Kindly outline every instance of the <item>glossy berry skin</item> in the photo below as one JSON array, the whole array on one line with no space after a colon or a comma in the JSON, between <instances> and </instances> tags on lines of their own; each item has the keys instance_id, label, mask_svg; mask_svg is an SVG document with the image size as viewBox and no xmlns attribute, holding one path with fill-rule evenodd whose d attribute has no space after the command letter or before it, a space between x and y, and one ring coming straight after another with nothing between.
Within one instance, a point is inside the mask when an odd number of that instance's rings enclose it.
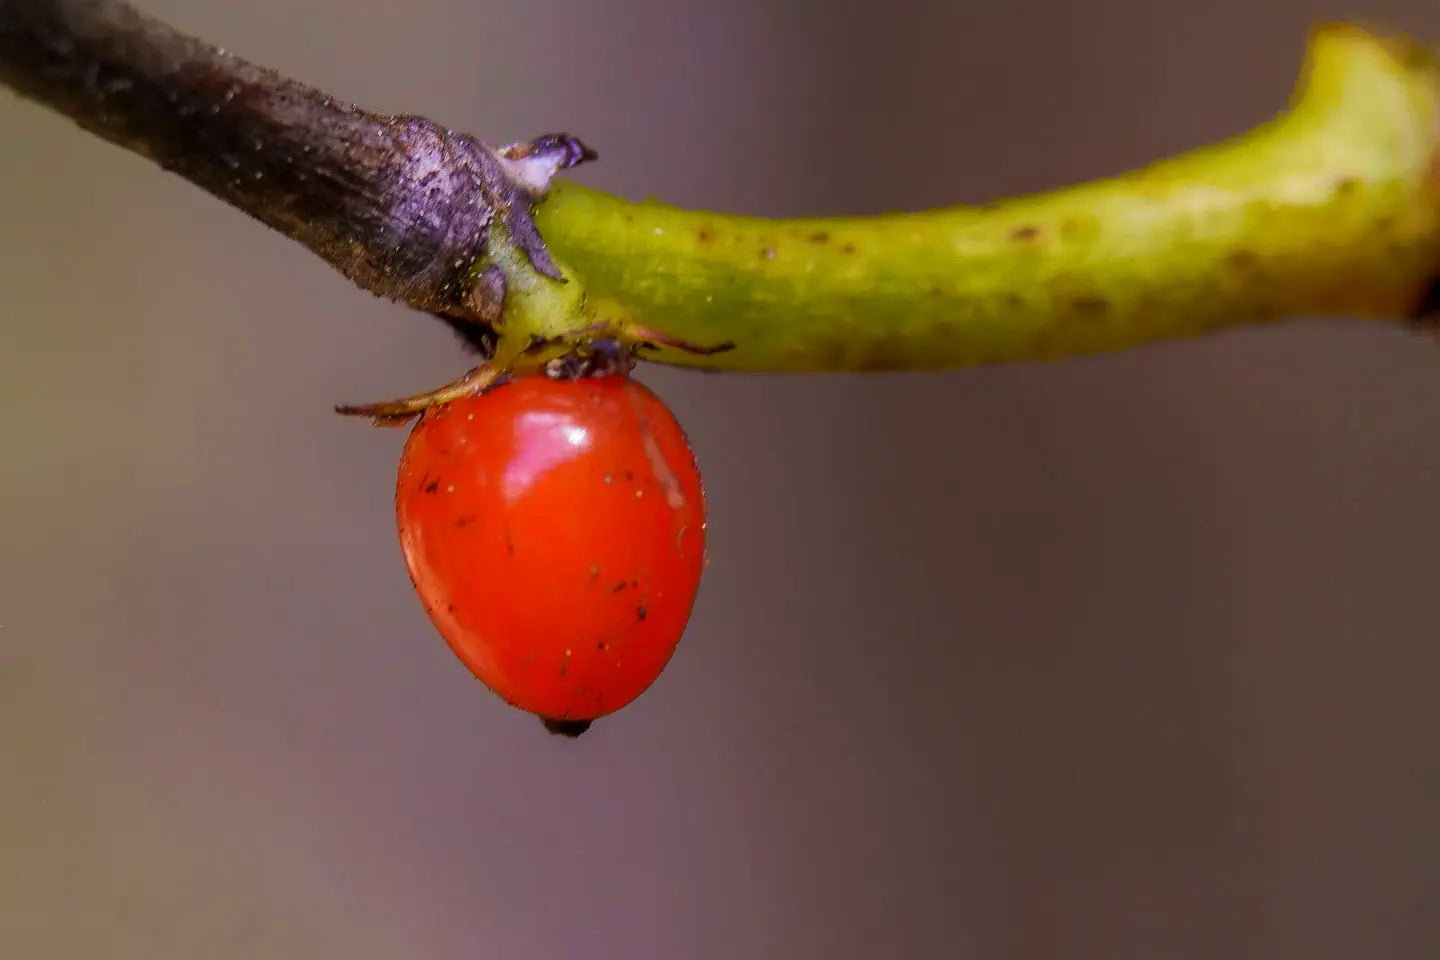
<instances>
[{"instance_id":1,"label":"glossy berry skin","mask_svg":"<svg viewBox=\"0 0 1440 960\"><path fill-rule=\"evenodd\" d=\"M689 619L705 563L706 502L696 463L679 423L652 391L622 374L560 381L535 373L424 413L406 442L399 470L396 503L400 539L409 574L431 619L453 651L485 685L514 706L552 721L587 721L623 708L651 686L670 660Z\"/></svg>"}]
</instances>

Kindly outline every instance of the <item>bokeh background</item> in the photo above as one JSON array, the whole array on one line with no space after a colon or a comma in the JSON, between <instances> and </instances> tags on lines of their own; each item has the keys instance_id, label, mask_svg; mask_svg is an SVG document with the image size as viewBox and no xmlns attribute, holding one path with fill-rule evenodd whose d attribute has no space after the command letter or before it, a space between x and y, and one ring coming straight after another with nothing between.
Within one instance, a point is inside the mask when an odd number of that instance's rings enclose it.
<instances>
[{"instance_id":1,"label":"bokeh background","mask_svg":"<svg viewBox=\"0 0 1440 960\"><path fill-rule=\"evenodd\" d=\"M712 561L691 628L670 670L640 702L570 743L484 693L434 635L407 583L395 542L391 498L400 435L335 418L330 404L407 393L455 375L465 362L446 330L356 290L310 255L171 177L0 91L0 955L8 957L682 958L1055 957L1431 957L1440 955L1440 508L1440 347L1391 329L1318 321L1071 362L924 375L791 378L644 371L686 424L709 479ZM1237 132L1270 117L1288 97L1311 22L1354 17L1440 38L1434 0L933 3L693 2L145 0L147 9L244 55L376 109L421 112L499 142L565 128L601 149L585 181L632 196L759 214L863 212L982 200L1110 173Z\"/></svg>"}]
</instances>

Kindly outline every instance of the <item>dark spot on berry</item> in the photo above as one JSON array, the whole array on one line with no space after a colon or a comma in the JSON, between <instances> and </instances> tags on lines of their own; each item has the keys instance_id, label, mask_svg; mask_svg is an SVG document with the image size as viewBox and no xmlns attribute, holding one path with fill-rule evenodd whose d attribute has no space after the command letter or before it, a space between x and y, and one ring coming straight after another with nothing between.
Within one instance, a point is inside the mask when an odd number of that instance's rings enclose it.
<instances>
[{"instance_id":1,"label":"dark spot on berry","mask_svg":"<svg viewBox=\"0 0 1440 960\"><path fill-rule=\"evenodd\" d=\"M516 552L516 547L512 536L508 528L505 535L507 551L510 556L515 556Z\"/></svg>"},{"instance_id":2,"label":"dark spot on berry","mask_svg":"<svg viewBox=\"0 0 1440 960\"><path fill-rule=\"evenodd\" d=\"M637 606L637 619L642 622L645 621L648 615L648 606L647 601L642 599Z\"/></svg>"},{"instance_id":3,"label":"dark spot on berry","mask_svg":"<svg viewBox=\"0 0 1440 960\"><path fill-rule=\"evenodd\" d=\"M611 588L611 592L612 594L620 592L630 586L630 583L626 581L620 581Z\"/></svg>"},{"instance_id":4,"label":"dark spot on berry","mask_svg":"<svg viewBox=\"0 0 1440 960\"><path fill-rule=\"evenodd\" d=\"M471 523L475 522L478 518L478 516L474 514L463 516L455 520L455 527L459 528L463 528ZM512 546L512 554L513 552L513 544Z\"/></svg>"},{"instance_id":5,"label":"dark spot on berry","mask_svg":"<svg viewBox=\"0 0 1440 960\"><path fill-rule=\"evenodd\" d=\"M760 255L763 259L770 260L774 260L776 257L776 250L772 247L768 247L761 248Z\"/></svg>"},{"instance_id":6,"label":"dark spot on berry","mask_svg":"<svg viewBox=\"0 0 1440 960\"><path fill-rule=\"evenodd\" d=\"M1347 176L1342 178L1336 183L1335 190L1337 194L1343 196L1354 192L1359 187L1359 179L1353 176Z\"/></svg>"},{"instance_id":7,"label":"dark spot on berry","mask_svg":"<svg viewBox=\"0 0 1440 960\"><path fill-rule=\"evenodd\" d=\"M849 255L853 255L856 251L855 245L847 242L841 246L840 251L841 249L842 254Z\"/></svg>"},{"instance_id":8,"label":"dark spot on berry","mask_svg":"<svg viewBox=\"0 0 1440 960\"><path fill-rule=\"evenodd\" d=\"M1017 242L1029 242L1038 239L1040 235L1040 229L1032 225L1026 225L1013 230L1010 235L1010 239Z\"/></svg>"},{"instance_id":9,"label":"dark spot on berry","mask_svg":"<svg viewBox=\"0 0 1440 960\"><path fill-rule=\"evenodd\" d=\"M1072 299L1071 304L1074 309L1081 313L1093 316L1097 316L1105 313L1109 306L1108 300L1097 295L1083 295Z\"/></svg>"},{"instance_id":10,"label":"dark spot on berry","mask_svg":"<svg viewBox=\"0 0 1440 960\"><path fill-rule=\"evenodd\" d=\"M601 640L597 642L596 649L600 651L604 651L608 649L608 644L605 640Z\"/></svg>"},{"instance_id":11,"label":"dark spot on berry","mask_svg":"<svg viewBox=\"0 0 1440 960\"><path fill-rule=\"evenodd\" d=\"M437 478L432 480L423 487L423 492L429 494L437 492L439 485L439 479Z\"/></svg>"},{"instance_id":12,"label":"dark spot on berry","mask_svg":"<svg viewBox=\"0 0 1440 960\"><path fill-rule=\"evenodd\" d=\"M552 734L572 738L578 737L590 728L594 721L586 720L554 719L541 717L542 723L545 729Z\"/></svg>"},{"instance_id":13,"label":"dark spot on berry","mask_svg":"<svg viewBox=\"0 0 1440 960\"><path fill-rule=\"evenodd\" d=\"M826 231L820 231L810 235L808 239L811 243L818 244L824 244L829 242L830 236Z\"/></svg>"},{"instance_id":14,"label":"dark spot on berry","mask_svg":"<svg viewBox=\"0 0 1440 960\"><path fill-rule=\"evenodd\" d=\"M712 229L708 226L704 226L699 229L697 233L697 238L700 243L705 244L709 244L714 241L715 235Z\"/></svg>"},{"instance_id":15,"label":"dark spot on berry","mask_svg":"<svg viewBox=\"0 0 1440 960\"><path fill-rule=\"evenodd\" d=\"M1240 248L1230 252L1227 257L1229 264L1238 269L1246 270L1254 268L1259 259L1257 254L1253 251L1245 248Z\"/></svg>"},{"instance_id":16,"label":"dark spot on berry","mask_svg":"<svg viewBox=\"0 0 1440 960\"><path fill-rule=\"evenodd\" d=\"M447 603L447 613L454 614L456 610L455 604L451 603Z\"/></svg>"},{"instance_id":17,"label":"dark spot on berry","mask_svg":"<svg viewBox=\"0 0 1440 960\"><path fill-rule=\"evenodd\" d=\"M625 472L625 480L628 482L633 482L634 478L634 475L633 471L627 469Z\"/></svg>"}]
</instances>

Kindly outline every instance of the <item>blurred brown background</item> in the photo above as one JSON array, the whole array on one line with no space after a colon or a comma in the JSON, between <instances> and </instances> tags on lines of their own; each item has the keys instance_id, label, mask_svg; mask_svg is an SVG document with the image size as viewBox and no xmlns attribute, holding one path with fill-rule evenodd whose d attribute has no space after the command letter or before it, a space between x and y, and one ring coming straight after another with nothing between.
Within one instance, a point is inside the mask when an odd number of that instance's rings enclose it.
<instances>
[{"instance_id":1,"label":"blurred brown background","mask_svg":"<svg viewBox=\"0 0 1440 960\"><path fill-rule=\"evenodd\" d=\"M577 742L561 742L481 690L431 631L403 573L393 531L391 480L402 436L337 419L329 405L429 387L464 364L446 330L353 289L320 262L179 181L0 92L0 813L0 955L17 958L394 957L558 958L1189 957L1423 958L1440 955L1440 589L1440 348L1392 330L1315 322L1083 361L930 375L808 379L646 372L690 430L712 493L712 566L681 654L651 693ZM566 128L602 151L585 181L632 196L760 214L855 212L976 201L1106 174L1245 129L1273 114L1290 93L1308 25L1325 17L1367 19L1440 38L1434 0L875 4L861 11L815 2L565 4L543 0L145 2L147 9L256 60L378 109L422 112L497 141Z\"/></svg>"}]
</instances>

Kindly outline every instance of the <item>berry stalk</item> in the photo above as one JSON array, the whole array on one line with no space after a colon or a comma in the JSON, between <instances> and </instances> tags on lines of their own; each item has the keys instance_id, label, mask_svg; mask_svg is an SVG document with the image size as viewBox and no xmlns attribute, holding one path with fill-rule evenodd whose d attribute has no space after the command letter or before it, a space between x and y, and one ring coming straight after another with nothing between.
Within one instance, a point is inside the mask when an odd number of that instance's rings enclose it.
<instances>
[{"instance_id":1,"label":"berry stalk","mask_svg":"<svg viewBox=\"0 0 1440 960\"><path fill-rule=\"evenodd\" d=\"M766 220L632 203L569 183L556 184L536 219L553 252L584 280L594 314L603 323L643 326L692 343L734 341L734 349L710 355L660 348L645 358L708 369L770 371L851 371L940 368L1091 353L1310 314L1418 320L1434 311L1440 267L1440 69L1434 56L1402 39L1378 36L1349 25L1330 25L1312 33L1302 79L1287 112L1245 135L1109 180L994 204L896 215L802 220Z\"/></svg>"}]
</instances>

